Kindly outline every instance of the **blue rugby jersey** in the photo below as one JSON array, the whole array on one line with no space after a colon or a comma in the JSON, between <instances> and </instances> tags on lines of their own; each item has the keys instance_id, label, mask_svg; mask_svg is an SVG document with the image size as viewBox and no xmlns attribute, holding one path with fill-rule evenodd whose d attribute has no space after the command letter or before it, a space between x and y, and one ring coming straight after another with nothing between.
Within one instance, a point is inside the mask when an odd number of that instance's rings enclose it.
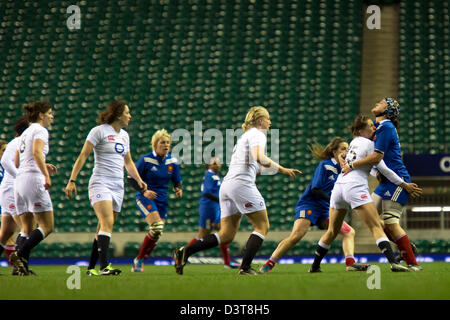
<instances>
[{"instance_id":1,"label":"blue rugby jersey","mask_svg":"<svg viewBox=\"0 0 450 320\"><path fill-rule=\"evenodd\" d=\"M311 194L312 189L318 188L324 191L327 195L331 196L331 193L338 176L341 171L341 169L339 165L334 158L327 160L322 160L315 170L312 181L304 192L299 199L297 206L302 205L319 208L327 210L329 209L329 201L322 199L318 199Z\"/></svg>"},{"instance_id":2,"label":"blue rugby jersey","mask_svg":"<svg viewBox=\"0 0 450 320\"><path fill-rule=\"evenodd\" d=\"M203 205L219 205L219 203L205 197L204 194L211 194L219 198L219 193L221 182L221 180L218 174L214 173L212 170L208 170L205 174L202 185L201 189L202 193L202 195L200 199L200 204Z\"/></svg>"},{"instance_id":3,"label":"blue rugby jersey","mask_svg":"<svg viewBox=\"0 0 450 320\"><path fill-rule=\"evenodd\" d=\"M388 168L394 171L398 176L403 177L410 177L408 172L405 166L402 161L401 154L401 148L399 139L397 131L393 123L388 119L387 119L377 123L374 122L376 127L375 138L375 149L383 153L384 155L383 159Z\"/></svg>"},{"instance_id":4,"label":"blue rugby jersey","mask_svg":"<svg viewBox=\"0 0 450 320\"><path fill-rule=\"evenodd\" d=\"M136 163L136 167L142 179L147 185L149 189L157 193L156 201L167 202L167 198L168 182L171 181L175 185L180 184L182 179L177 158L171 156L171 154L167 154L164 160L155 152L151 152L141 157ZM137 192L135 196L142 196L141 192Z\"/></svg>"}]
</instances>

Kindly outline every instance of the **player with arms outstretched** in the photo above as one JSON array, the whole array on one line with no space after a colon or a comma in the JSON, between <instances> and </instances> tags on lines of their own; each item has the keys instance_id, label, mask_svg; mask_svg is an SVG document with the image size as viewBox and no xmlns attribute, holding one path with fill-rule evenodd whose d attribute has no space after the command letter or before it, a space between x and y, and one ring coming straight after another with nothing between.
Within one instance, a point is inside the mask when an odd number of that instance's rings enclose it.
<instances>
[{"instance_id":1,"label":"player with arms outstretched","mask_svg":"<svg viewBox=\"0 0 450 320\"><path fill-rule=\"evenodd\" d=\"M269 112L264 107L256 106L249 109L242 127L244 132L235 146L227 175L225 177L220 189L219 197L221 216L221 228L219 233L210 234L189 246L181 246L175 249L174 256L176 272L181 275L184 267L189 257L197 252L218 246L223 243L228 244L233 240L238 230L243 215L250 221L254 229L244 248L242 262L237 274L244 275L255 275L259 273L251 268L251 263L264 240L269 228L269 223L265 201L256 186L255 180L258 170L262 166L289 176L293 178L302 172L296 169L288 169L283 167L269 158L265 154L267 138L265 133L270 128L271 124Z\"/></svg>"}]
</instances>

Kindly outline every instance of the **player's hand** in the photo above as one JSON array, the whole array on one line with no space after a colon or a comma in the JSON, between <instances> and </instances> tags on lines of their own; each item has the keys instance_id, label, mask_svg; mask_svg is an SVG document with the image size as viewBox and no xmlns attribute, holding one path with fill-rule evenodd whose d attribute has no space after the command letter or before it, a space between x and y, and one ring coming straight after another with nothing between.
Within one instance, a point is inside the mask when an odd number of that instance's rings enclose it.
<instances>
[{"instance_id":1,"label":"player's hand","mask_svg":"<svg viewBox=\"0 0 450 320\"><path fill-rule=\"evenodd\" d=\"M157 193L151 190L146 190L143 194L147 199L152 200L156 199L157 195Z\"/></svg>"},{"instance_id":2,"label":"player's hand","mask_svg":"<svg viewBox=\"0 0 450 320\"><path fill-rule=\"evenodd\" d=\"M281 173L289 176L291 178L295 178L297 174L298 175L302 174L302 172L300 170L287 168L281 167L280 170Z\"/></svg>"},{"instance_id":3,"label":"player's hand","mask_svg":"<svg viewBox=\"0 0 450 320\"><path fill-rule=\"evenodd\" d=\"M402 183L400 186L404 188L406 192L407 192L414 198L419 197L422 193L423 189L418 186L417 184L413 183Z\"/></svg>"},{"instance_id":4,"label":"player's hand","mask_svg":"<svg viewBox=\"0 0 450 320\"><path fill-rule=\"evenodd\" d=\"M346 153L340 153L338 157L340 167L343 168L347 162L346 163L345 157L346 159Z\"/></svg>"},{"instance_id":5,"label":"player's hand","mask_svg":"<svg viewBox=\"0 0 450 320\"><path fill-rule=\"evenodd\" d=\"M182 197L182 193L183 193L181 188L174 187L175 194L177 198L181 198Z\"/></svg>"},{"instance_id":6,"label":"player's hand","mask_svg":"<svg viewBox=\"0 0 450 320\"><path fill-rule=\"evenodd\" d=\"M147 185L143 180L139 180L138 183L141 191L142 190L147 190Z\"/></svg>"},{"instance_id":7,"label":"player's hand","mask_svg":"<svg viewBox=\"0 0 450 320\"><path fill-rule=\"evenodd\" d=\"M345 175L352 171L353 170L349 165L347 162L342 166L341 167L342 169L341 172L344 176Z\"/></svg>"},{"instance_id":8,"label":"player's hand","mask_svg":"<svg viewBox=\"0 0 450 320\"><path fill-rule=\"evenodd\" d=\"M72 199L73 195L76 195L77 193L76 184L74 182L70 182L70 180L66 186L65 191L66 196L70 199Z\"/></svg>"},{"instance_id":9,"label":"player's hand","mask_svg":"<svg viewBox=\"0 0 450 320\"><path fill-rule=\"evenodd\" d=\"M50 175L52 175L52 176L57 173L57 167L51 164L47 163L46 166L47 169Z\"/></svg>"},{"instance_id":10,"label":"player's hand","mask_svg":"<svg viewBox=\"0 0 450 320\"><path fill-rule=\"evenodd\" d=\"M48 175L49 176L45 176L45 180L44 187L47 191L48 190L52 187L52 184L50 176Z\"/></svg>"}]
</instances>

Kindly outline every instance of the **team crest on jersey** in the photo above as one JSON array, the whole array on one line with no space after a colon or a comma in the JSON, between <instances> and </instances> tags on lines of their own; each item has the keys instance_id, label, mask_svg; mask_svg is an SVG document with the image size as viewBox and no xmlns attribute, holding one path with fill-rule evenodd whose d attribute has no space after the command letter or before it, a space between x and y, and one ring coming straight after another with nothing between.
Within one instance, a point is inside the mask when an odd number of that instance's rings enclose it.
<instances>
[{"instance_id":1,"label":"team crest on jersey","mask_svg":"<svg viewBox=\"0 0 450 320\"><path fill-rule=\"evenodd\" d=\"M309 215L313 214L312 213L312 210L310 209L305 212Z\"/></svg>"},{"instance_id":2,"label":"team crest on jersey","mask_svg":"<svg viewBox=\"0 0 450 320\"><path fill-rule=\"evenodd\" d=\"M115 141L115 137L113 135L109 135L107 138L108 141L110 141L114 142Z\"/></svg>"},{"instance_id":3,"label":"team crest on jersey","mask_svg":"<svg viewBox=\"0 0 450 320\"><path fill-rule=\"evenodd\" d=\"M34 207L36 208L40 208L42 206L40 202L36 202L35 204L34 202Z\"/></svg>"},{"instance_id":4,"label":"team crest on jersey","mask_svg":"<svg viewBox=\"0 0 450 320\"><path fill-rule=\"evenodd\" d=\"M123 154L125 150L125 149L124 145L120 143L116 143L115 146L115 151L120 154L123 155Z\"/></svg>"},{"instance_id":5,"label":"team crest on jersey","mask_svg":"<svg viewBox=\"0 0 450 320\"><path fill-rule=\"evenodd\" d=\"M369 197L365 194L363 194L362 196L361 194L361 199L366 199Z\"/></svg>"},{"instance_id":6,"label":"team crest on jersey","mask_svg":"<svg viewBox=\"0 0 450 320\"><path fill-rule=\"evenodd\" d=\"M147 207L148 210L151 210L152 209L152 205L150 204L148 204Z\"/></svg>"},{"instance_id":7,"label":"team crest on jersey","mask_svg":"<svg viewBox=\"0 0 450 320\"><path fill-rule=\"evenodd\" d=\"M169 173L171 173L173 170L173 166L171 165L169 165L168 168Z\"/></svg>"},{"instance_id":8,"label":"team crest on jersey","mask_svg":"<svg viewBox=\"0 0 450 320\"><path fill-rule=\"evenodd\" d=\"M15 205L14 204L10 204L9 207L9 209L15 209Z\"/></svg>"},{"instance_id":9,"label":"team crest on jersey","mask_svg":"<svg viewBox=\"0 0 450 320\"><path fill-rule=\"evenodd\" d=\"M253 207L252 203L247 203L243 206L245 206L245 208L249 208Z\"/></svg>"}]
</instances>

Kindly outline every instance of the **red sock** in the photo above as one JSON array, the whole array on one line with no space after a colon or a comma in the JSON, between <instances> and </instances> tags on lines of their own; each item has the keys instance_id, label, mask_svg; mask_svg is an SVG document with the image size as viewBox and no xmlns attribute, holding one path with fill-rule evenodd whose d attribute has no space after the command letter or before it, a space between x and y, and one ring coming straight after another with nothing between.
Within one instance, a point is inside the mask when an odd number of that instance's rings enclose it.
<instances>
[{"instance_id":1,"label":"red sock","mask_svg":"<svg viewBox=\"0 0 450 320\"><path fill-rule=\"evenodd\" d=\"M137 259L144 259L149 256L151 252L152 252L156 245L156 242L153 237L149 234L147 234L143 241L138 257L137 255Z\"/></svg>"},{"instance_id":2,"label":"red sock","mask_svg":"<svg viewBox=\"0 0 450 320\"><path fill-rule=\"evenodd\" d=\"M16 246L5 246L4 251L6 256L9 262L9 260L10 254L14 252L16 252L15 247ZM12 266L11 262L8 263Z\"/></svg>"},{"instance_id":3,"label":"red sock","mask_svg":"<svg viewBox=\"0 0 450 320\"><path fill-rule=\"evenodd\" d=\"M197 239L196 237L192 239L186 246L187 247L191 245L197 241L198 241L198 237Z\"/></svg>"},{"instance_id":4,"label":"red sock","mask_svg":"<svg viewBox=\"0 0 450 320\"><path fill-rule=\"evenodd\" d=\"M346 266L352 266L355 262L354 256L348 255L350 256L346 256L345 259Z\"/></svg>"},{"instance_id":5,"label":"red sock","mask_svg":"<svg viewBox=\"0 0 450 320\"><path fill-rule=\"evenodd\" d=\"M395 242L400 252L401 256L405 262L409 265L418 265L411 247L410 242L408 236L405 234L399 237Z\"/></svg>"},{"instance_id":6,"label":"red sock","mask_svg":"<svg viewBox=\"0 0 450 320\"><path fill-rule=\"evenodd\" d=\"M227 244L220 244L220 248L224 262L225 265L229 265L231 262L231 260L229 252L229 245Z\"/></svg>"}]
</instances>

